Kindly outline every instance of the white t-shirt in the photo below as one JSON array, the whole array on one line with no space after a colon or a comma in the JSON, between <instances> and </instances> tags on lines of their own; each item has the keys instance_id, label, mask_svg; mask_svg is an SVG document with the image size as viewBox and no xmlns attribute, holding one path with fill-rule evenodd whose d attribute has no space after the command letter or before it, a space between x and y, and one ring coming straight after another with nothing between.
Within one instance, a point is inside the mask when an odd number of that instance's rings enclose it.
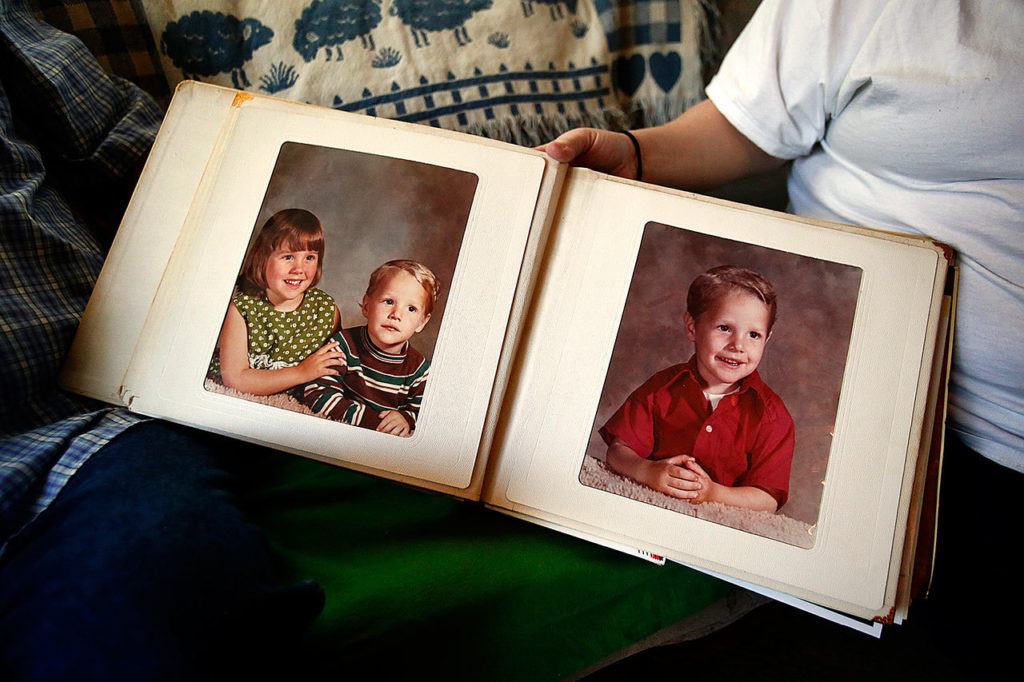
<instances>
[{"instance_id":1,"label":"white t-shirt","mask_svg":"<svg viewBox=\"0 0 1024 682\"><path fill-rule=\"evenodd\" d=\"M712 411L716 410L722 399L727 396L737 393L738 389L729 392L720 394L703 391L704 396L708 399Z\"/></svg>"},{"instance_id":2,"label":"white t-shirt","mask_svg":"<svg viewBox=\"0 0 1024 682\"><path fill-rule=\"evenodd\" d=\"M1024 3L1020 0L860 0L850 2L764 1L726 58L719 73L707 89L708 96L733 125L769 155L795 160L788 185L792 212L811 217L927 235L954 247L960 253L961 281L951 393L951 425L971 448L1002 464L1024 472Z\"/></svg>"}]
</instances>

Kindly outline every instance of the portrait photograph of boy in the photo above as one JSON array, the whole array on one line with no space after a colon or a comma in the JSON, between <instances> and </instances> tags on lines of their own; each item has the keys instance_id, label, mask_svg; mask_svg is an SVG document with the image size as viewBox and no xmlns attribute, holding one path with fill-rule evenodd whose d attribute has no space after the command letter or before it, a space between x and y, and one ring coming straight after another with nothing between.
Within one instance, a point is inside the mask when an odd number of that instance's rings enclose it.
<instances>
[{"instance_id":1,"label":"portrait photograph of boy","mask_svg":"<svg viewBox=\"0 0 1024 682\"><path fill-rule=\"evenodd\" d=\"M429 366L443 317L446 288L452 281L478 180L474 174L418 162L320 146L286 142L281 148L225 314L204 386L211 391L401 437L413 436L429 381Z\"/></svg>"},{"instance_id":2,"label":"portrait photograph of boy","mask_svg":"<svg viewBox=\"0 0 1024 682\"><path fill-rule=\"evenodd\" d=\"M812 547L836 417L861 274L858 268L719 238L653 222L646 225L580 478L582 484L803 547Z\"/></svg>"}]
</instances>

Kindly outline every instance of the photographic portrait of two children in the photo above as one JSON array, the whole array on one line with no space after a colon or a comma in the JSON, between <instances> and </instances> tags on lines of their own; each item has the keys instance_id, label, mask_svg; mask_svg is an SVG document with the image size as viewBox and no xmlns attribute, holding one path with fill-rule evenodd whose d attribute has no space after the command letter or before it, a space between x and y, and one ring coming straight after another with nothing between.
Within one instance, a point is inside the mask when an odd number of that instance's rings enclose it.
<instances>
[{"instance_id":1,"label":"photographic portrait of two children","mask_svg":"<svg viewBox=\"0 0 1024 682\"><path fill-rule=\"evenodd\" d=\"M281 149L231 298L207 377L207 388L392 435L412 436L429 378L430 360L444 313L447 288L452 281L477 182L474 174L417 162L307 144L285 143Z\"/></svg>"}]
</instances>

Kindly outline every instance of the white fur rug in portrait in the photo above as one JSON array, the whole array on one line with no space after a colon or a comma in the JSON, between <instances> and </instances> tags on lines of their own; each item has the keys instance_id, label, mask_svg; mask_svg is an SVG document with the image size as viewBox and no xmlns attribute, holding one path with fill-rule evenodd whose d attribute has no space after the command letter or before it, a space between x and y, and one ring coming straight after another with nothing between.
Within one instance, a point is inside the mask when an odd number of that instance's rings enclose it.
<instances>
[{"instance_id":1,"label":"white fur rug in portrait","mask_svg":"<svg viewBox=\"0 0 1024 682\"><path fill-rule=\"evenodd\" d=\"M814 543L813 526L781 514L748 510L712 502L696 505L674 498L641 485L633 480L621 476L608 469L603 461L593 457L585 456L579 481L585 485L691 516L770 538L804 548L810 548Z\"/></svg>"},{"instance_id":2,"label":"white fur rug in portrait","mask_svg":"<svg viewBox=\"0 0 1024 682\"><path fill-rule=\"evenodd\" d=\"M286 393L280 393L263 396L259 396L243 392L227 387L213 379L207 378L204 384L205 389L212 392L289 410L314 416L313 412Z\"/></svg>"}]
</instances>

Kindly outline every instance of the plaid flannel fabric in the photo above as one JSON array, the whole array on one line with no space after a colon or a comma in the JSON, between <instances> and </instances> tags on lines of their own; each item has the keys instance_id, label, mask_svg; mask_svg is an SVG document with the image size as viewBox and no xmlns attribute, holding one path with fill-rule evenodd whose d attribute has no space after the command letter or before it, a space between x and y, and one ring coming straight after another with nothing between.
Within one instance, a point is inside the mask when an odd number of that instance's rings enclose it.
<instances>
[{"instance_id":1,"label":"plaid flannel fabric","mask_svg":"<svg viewBox=\"0 0 1024 682\"><path fill-rule=\"evenodd\" d=\"M653 44L678 43L682 38L682 11L679 0L595 0L595 6L607 37L609 51L613 53L624 51L636 46Z\"/></svg>"},{"instance_id":2,"label":"plaid flannel fabric","mask_svg":"<svg viewBox=\"0 0 1024 682\"><path fill-rule=\"evenodd\" d=\"M80 41L37 21L21 3L0 0L0 309L0 384L5 392L0 407L0 541L4 541L47 507L87 458L139 418L119 410L106 409L60 390L56 377L105 255L99 239L68 202L68 186L86 190L89 202L117 201L124 186L129 186L156 133L161 115L155 103L130 83L106 75Z\"/></svg>"},{"instance_id":3,"label":"plaid flannel fabric","mask_svg":"<svg viewBox=\"0 0 1024 682\"><path fill-rule=\"evenodd\" d=\"M93 55L104 70L135 83L163 104L169 100L170 92L156 56L156 50L142 10L137 3L143 0L35 0L32 4L36 16L57 29L78 37Z\"/></svg>"}]
</instances>

